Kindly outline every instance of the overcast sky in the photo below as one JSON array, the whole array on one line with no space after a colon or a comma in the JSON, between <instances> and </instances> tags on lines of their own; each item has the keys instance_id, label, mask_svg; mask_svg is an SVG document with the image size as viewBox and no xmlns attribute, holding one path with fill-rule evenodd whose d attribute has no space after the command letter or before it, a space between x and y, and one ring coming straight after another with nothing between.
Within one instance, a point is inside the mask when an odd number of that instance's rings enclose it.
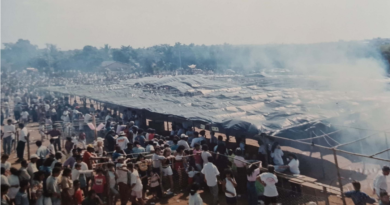
<instances>
[{"instance_id":1,"label":"overcast sky","mask_svg":"<svg viewBox=\"0 0 390 205\"><path fill-rule=\"evenodd\" d=\"M325 42L343 40L357 40L381 37L390 39L390 0L322 0L318 1L314 0L1 0L1 28L2 42L14 42L20 38L27 39L41 47L48 43L56 44L61 50L81 48L85 45L90 45L101 47L106 44L116 47L123 45L130 45L134 47L141 47L159 44L172 44L176 42L202 44L261 44L276 43L280 44Z\"/></svg>"}]
</instances>

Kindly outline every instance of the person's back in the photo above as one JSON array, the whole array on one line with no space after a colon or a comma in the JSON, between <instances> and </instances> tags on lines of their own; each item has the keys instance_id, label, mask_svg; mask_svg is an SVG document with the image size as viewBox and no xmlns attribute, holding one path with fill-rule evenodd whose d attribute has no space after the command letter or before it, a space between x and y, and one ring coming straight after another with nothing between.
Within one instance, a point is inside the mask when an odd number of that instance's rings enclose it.
<instances>
[{"instance_id":1,"label":"person's back","mask_svg":"<svg viewBox=\"0 0 390 205\"><path fill-rule=\"evenodd\" d=\"M349 198L351 198L355 205L361 205L372 204L376 202L375 199L374 199L370 197L366 194L365 193L360 191L360 187L361 187L360 183L356 181L355 180L352 184L355 190L344 193L345 196Z\"/></svg>"}]
</instances>

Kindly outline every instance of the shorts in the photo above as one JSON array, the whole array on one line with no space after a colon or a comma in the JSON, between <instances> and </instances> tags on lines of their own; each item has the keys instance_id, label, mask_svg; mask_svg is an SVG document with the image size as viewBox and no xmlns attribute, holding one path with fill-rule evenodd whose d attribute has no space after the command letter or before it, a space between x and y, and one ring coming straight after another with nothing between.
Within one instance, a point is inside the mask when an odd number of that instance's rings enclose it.
<instances>
[{"instance_id":1,"label":"shorts","mask_svg":"<svg viewBox=\"0 0 390 205\"><path fill-rule=\"evenodd\" d=\"M264 199L265 205L272 204L276 204L277 202L277 196L273 197L270 197L264 196Z\"/></svg>"},{"instance_id":2,"label":"shorts","mask_svg":"<svg viewBox=\"0 0 390 205\"><path fill-rule=\"evenodd\" d=\"M184 168L183 161L176 161L174 165L174 170L184 169L182 168Z\"/></svg>"},{"instance_id":3,"label":"shorts","mask_svg":"<svg viewBox=\"0 0 390 205\"><path fill-rule=\"evenodd\" d=\"M229 197L225 196L226 200L226 203L229 204L236 204L237 202L237 198L235 197Z\"/></svg>"},{"instance_id":4,"label":"shorts","mask_svg":"<svg viewBox=\"0 0 390 205\"><path fill-rule=\"evenodd\" d=\"M131 196L134 196L139 199L142 198L142 190L140 191L134 191L134 189L131 193Z\"/></svg>"},{"instance_id":5,"label":"shorts","mask_svg":"<svg viewBox=\"0 0 390 205\"><path fill-rule=\"evenodd\" d=\"M173 174L172 168L170 166L166 168L164 168L162 169L163 175L164 176L172 176Z\"/></svg>"}]
</instances>

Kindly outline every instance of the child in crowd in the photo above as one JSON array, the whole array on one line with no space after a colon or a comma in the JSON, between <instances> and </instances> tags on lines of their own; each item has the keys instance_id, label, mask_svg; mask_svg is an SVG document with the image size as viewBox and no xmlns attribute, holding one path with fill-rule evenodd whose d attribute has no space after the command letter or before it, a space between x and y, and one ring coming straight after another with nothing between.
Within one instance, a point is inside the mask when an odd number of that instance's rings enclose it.
<instances>
[{"instance_id":1,"label":"child in crowd","mask_svg":"<svg viewBox=\"0 0 390 205\"><path fill-rule=\"evenodd\" d=\"M224 180L222 184L224 192L225 192L226 203L229 205L233 205L237 204L237 195L235 187L237 186L237 184L233 176L233 174L231 170L230 169L226 169L224 173L225 173L226 178Z\"/></svg>"},{"instance_id":2,"label":"child in crowd","mask_svg":"<svg viewBox=\"0 0 390 205\"><path fill-rule=\"evenodd\" d=\"M150 191L153 196L154 200L157 200L161 198L162 196L162 192L159 181L160 181L160 175L159 177L158 173L152 171L151 173L150 186Z\"/></svg>"},{"instance_id":3,"label":"child in crowd","mask_svg":"<svg viewBox=\"0 0 390 205\"><path fill-rule=\"evenodd\" d=\"M193 183L194 181L194 176L198 173L200 172L198 170L197 172L193 166L189 166L188 170L187 168L188 180L188 184L190 188Z\"/></svg>"},{"instance_id":4,"label":"child in crowd","mask_svg":"<svg viewBox=\"0 0 390 205\"><path fill-rule=\"evenodd\" d=\"M96 175L94 176L94 180L92 188L96 193L99 197L99 198L103 199L104 195L104 188L106 184L106 178L103 174L103 170L101 169L97 169L96 171Z\"/></svg>"},{"instance_id":5,"label":"child in crowd","mask_svg":"<svg viewBox=\"0 0 390 205\"><path fill-rule=\"evenodd\" d=\"M8 163L9 156L7 154L3 154L1 158L1 167L3 167L7 173L8 172L9 172L11 167L11 163L9 161Z\"/></svg>"},{"instance_id":6,"label":"child in crowd","mask_svg":"<svg viewBox=\"0 0 390 205\"><path fill-rule=\"evenodd\" d=\"M131 194L131 198L132 204L135 204L137 198L139 204L144 205L143 195L142 193L143 187L142 182L140 178L139 174L137 170L132 163L131 163L127 165L128 170L131 172Z\"/></svg>"},{"instance_id":7,"label":"child in crowd","mask_svg":"<svg viewBox=\"0 0 390 205\"><path fill-rule=\"evenodd\" d=\"M80 188L80 184L79 180L75 180L73 181L74 191L74 197L73 195L74 200L74 204L81 205L84 199L84 195L82 190Z\"/></svg>"}]
</instances>

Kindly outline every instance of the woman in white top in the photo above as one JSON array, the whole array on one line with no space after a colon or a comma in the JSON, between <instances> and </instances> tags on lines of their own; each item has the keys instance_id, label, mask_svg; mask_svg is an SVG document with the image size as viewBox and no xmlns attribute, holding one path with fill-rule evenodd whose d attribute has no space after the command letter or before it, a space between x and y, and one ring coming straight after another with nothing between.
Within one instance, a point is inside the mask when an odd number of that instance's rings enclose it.
<instances>
[{"instance_id":1,"label":"woman in white top","mask_svg":"<svg viewBox=\"0 0 390 205\"><path fill-rule=\"evenodd\" d=\"M197 183L194 183L191 187L190 191L189 200L189 205L203 205L203 201L198 192L199 186Z\"/></svg>"},{"instance_id":2,"label":"woman in white top","mask_svg":"<svg viewBox=\"0 0 390 205\"><path fill-rule=\"evenodd\" d=\"M280 146L278 142L276 142L272 145L271 152L271 156L273 160L275 166L276 165L284 165L282 157L284 154L282 150L281 151Z\"/></svg>"},{"instance_id":3,"label":"woman in white top","mask_svg":"<svg viewBox=\"0 0 390 205\"><path fill-rule=\"evenodd\" d=\"M174 169L178 172L179 178L179 187L182 187L182 178L183 178L182 174L183 170L185 170L186 167L184 166L186 163L186 158L184 157L184 153L185 147L182 145L180 145L177 149L175 155L175 160Z\"/></svg>"},{"instance_id":4,"label":"woman in white top","mask_svg":"<svg viewBox=\"0 0 390 205\"><path fill-rule=\"evenodd\" d=\"M223 189L225 193L226 201L227 204L229 205L233 205L237 204L237 195L235 187L238 185L233 177L233 174L231 170L230 169L226 169L225 171L225 175L226 177L223 182Z\"/></svg>"}]
</instances>

